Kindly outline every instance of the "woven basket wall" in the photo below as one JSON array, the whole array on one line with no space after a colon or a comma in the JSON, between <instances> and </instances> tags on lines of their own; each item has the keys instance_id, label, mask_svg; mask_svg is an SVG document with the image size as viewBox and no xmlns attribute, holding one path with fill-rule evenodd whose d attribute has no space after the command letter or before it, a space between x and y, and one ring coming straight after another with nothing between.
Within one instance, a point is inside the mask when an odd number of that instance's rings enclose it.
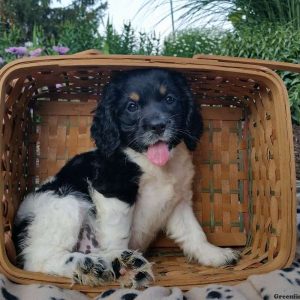
<instances>
[{"instance_id":1,"label":"woven basket wall","mask_svg":"<svg viewBox=\"0 0 300 300\"><path fill-rule=\"evenodd\" d=\"M297 73L300 73L300 65L298 64L286 63L282 62L270 61L255 59L250 59L233 57L229 57L210 55L195 55L194 58L197 59L201 59L207 61L207 60L217 62L231 64L229 63L240 64L244 64L248 67L250 65L254 65L266 67L273 70L278 70L289 71ZM300 181L300 125L293 124L293 130L294 150L295 156L296 178Z\"/></svg>"},{"instance_id":2,"label":"woven basket wall","mask_svg":"<svg viewBox=\"0 0 300 300\"><path fill-rule=\"evenodd\" d=\"M296 173L296 177L299 181L300 179L300 125L295 125L294 123L293 128L294 145L295 151L295 155Z\"/></svg>"},{"instance_id":3,"label":"woven basket wall","mask_svg":"<svg viewBox=\"0 0 300 300\"><path fill-rule=\"evenodd\" d=\"M225 63L212 60L137 56L101 56L92 51L74 56L46 57L15 61L2 69L0 75L1 119L1 172L0 193L1 201L0 222L0 271L14 281L21 283L49 283L64 287L71 287L69 279L24 271L14 267L15 253L11 238L11 228L16 211L24 195L49 176L53 175L73 156L93 147L89 132L92 119L91 112L101 98L103 86L109 82L112 73L134 68L159 67L180 70L187 78L196 101L202 105L202 111L205 122L205 131L197 150L193 156L196 169L194 184L194 209L210 241L218 245L240 247L243 251L243 257L237 266L226 268L208 268L186 261L179 249L170 241L162 237L155 242L148 259L155 262L154 268L157 285L181 287L185 289L195 285L220 282L235 283L251 275L270 271L287 265L292 261L295 250L295 178L292 133L289 108L286 90L280 79L271 69L239 63ZM75 285L71 288L93 294L109 287L95 288Z\"/></svg>"}]
</instances>

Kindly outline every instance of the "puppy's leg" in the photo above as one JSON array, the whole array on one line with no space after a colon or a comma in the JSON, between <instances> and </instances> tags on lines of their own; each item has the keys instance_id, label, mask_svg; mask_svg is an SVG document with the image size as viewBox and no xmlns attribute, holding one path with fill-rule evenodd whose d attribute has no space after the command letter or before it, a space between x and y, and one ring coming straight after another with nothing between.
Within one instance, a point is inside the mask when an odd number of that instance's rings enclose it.
<instances>
[{"instance_id":1,"label":"puppy's leg","mask_svg":"<svg viewBox=\"0 0 300 300\"><path fill-rule=\"evenodd\" d=\"M72 278L78 282L76 271L80 267L86 275L80 282L92 285L100 284L104 281L110 280L114 278L111 266L100 255L86 255L82 253L74 252L73 254L73 249L77 242L80 229L85 218L91 206L92 205L72 195L61 197L50 192L32 194L25 199L20 208L17 218L17 222L21 222L29 213L32 217L31 223L28 225L26 239L21 241L22 255L24 259L24 269Z\"/></svg>"},{"instance_id":2,"label":"puppy's leg","mask_svg":"<svg viewBox=\"0 0 300 300\"><path fill-rule=\"evenodd\" d=\"M151 265L139 252L128 250L128 245L130 237L130 233L132 222L134 206L127 203L116 198L110 197L106 197L94 189L90 188L90 194L96 206L97 211L95 223L95 233L101 245L101 250L102 250L109 254L106 257L112 264L115 274L122 286L129 286L138 287L147 286L149 282L153 280L153 275L151 269Z\"/></svg>"},{"instance_id":3,"label":"puppy's leg","mask_svg":"<svg viewBox=\"0 0 300 300\"><path fill-rule=\"evenodd\" d=\"M96 207L96 219L92 220L95 233L98 241L100 241L101 250L105 251L127 249L130 236L130 232L132 221L134 206L122 201L117 198L111 197L106 197L93 188L90 188L90 195Z\"/></svg>"},{"instance_id":4,"label":"puppy's leg","mask_svg":"<svg viewBox=\"0 0 300 300\"><path fill-rule=\"evenodd\" d=\"M239 252L228 248L221 248L213 245L208 242L206 237L192 210L191 201L181 201L176 207L167 222L167 234L181 246L185 254L191 259L196 259L201 264L208 266L212 266L216 267L224 265L234 264L239 258Z\"/></svg>"}]
</instances>

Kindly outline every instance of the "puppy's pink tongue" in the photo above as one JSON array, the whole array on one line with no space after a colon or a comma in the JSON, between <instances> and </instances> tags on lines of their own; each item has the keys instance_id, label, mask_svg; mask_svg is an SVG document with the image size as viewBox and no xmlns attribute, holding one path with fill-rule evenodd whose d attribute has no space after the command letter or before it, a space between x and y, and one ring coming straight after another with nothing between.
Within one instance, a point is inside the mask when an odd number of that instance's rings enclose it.
<instances>
[{"instance_id":1,"label":"puppy's pink tongue","mask_svg":"<svg viewBox=\"0 0 300 300\"><path fill-rule=\"evenodd\" d=\"M158 142L153 145L149 146L148 150L147 151L147 158L154 164L159 166L163 166L168 162L170 155L169 149L167 144L163 142Z\"/></svg>"}]
</instances>

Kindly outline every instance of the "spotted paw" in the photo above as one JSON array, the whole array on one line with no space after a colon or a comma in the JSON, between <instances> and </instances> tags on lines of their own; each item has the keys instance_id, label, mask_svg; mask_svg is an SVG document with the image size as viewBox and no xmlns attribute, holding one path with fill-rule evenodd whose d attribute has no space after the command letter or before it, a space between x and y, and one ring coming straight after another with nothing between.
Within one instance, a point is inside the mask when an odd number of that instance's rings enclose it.
<instances>
[{"instance_id":1,"label":"spotted paw","mask_svg":"<svg viewBox=\"0 0 300 300\"><path fill-rule=\"evenodd\" d=\"M73 275L73 281L80 284L92 286L102 285L106 282L114 280L115 276L112 270L108 269L105 263L101 258L97 257L87 256L78 262Z\"/></svg>"},{"instance_id":2,"label":"spotted paw","mask_svg":"<svg viewBox=\"0 0 300 300\"><path fill-rule=\"evenodd\" d=\"M129 287L136 288L147 287L154 279L152 268L152 264L147 261L140 253L136 251L127 250L122 252L120 256L116 258L113 262L113 268L116 275L122 287Z\"/></svg>"},{"instance_id":3,"label":"spotted paw","mask_svg":"<svg viewBox=\"0 0 300 300\"><path fill-rule=\"evenodd\" d=\"M210 266L217 267L224 266L233 265L237 263L241 256L240 252L236 250L234 250L230 248L223 248L217 247L209 244L205 246L204 245L201 249L201 254L198 259L199 263L206 266Z\"/></svg>"}]
</instances>

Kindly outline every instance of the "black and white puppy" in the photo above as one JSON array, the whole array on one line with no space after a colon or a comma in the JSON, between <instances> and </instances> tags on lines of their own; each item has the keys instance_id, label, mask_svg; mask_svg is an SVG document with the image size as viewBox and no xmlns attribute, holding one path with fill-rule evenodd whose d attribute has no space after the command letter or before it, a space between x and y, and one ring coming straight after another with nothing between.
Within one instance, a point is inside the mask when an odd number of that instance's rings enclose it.
<instances>
[{"instance_id":1,"label":"black and white puppy","mask_svg":"<svg viewBox=\"0 0 300 300\"><path fill-rule=\"evenodd\" d=\"M24 269L69 277L80 284L97 285L117 278L123 285L137 287L144 286L153 279L151 265L138 251L145 251L161 229L165 230L169 236L178 243L188 257L206 266L219 266L232 263L238 259L238 253L231 249L217 247L209 243L192 210L192 181L194 173L190 152L194 150L202 131L202 121L184 77L177 73L161 69L142 69L119 73L105 89L102 100L96 108L91 133L97 147L92 151L75 156L52 178L40 186L37 191L28 195L21 204L16 217L14 237L19 259Z\"/></svg>"}]
</instances>

